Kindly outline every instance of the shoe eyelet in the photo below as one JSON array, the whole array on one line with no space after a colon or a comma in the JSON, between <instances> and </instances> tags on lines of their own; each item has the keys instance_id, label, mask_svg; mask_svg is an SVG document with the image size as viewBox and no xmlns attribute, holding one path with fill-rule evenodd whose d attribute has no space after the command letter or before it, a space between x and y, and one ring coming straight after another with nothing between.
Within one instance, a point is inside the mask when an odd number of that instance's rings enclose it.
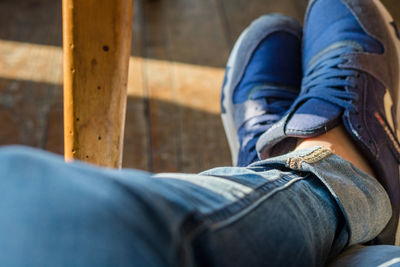
<instances>
[{"instance_id":1,"label":"shoe eyelet","mask_svg":"<svg viewBox=\"0 0 400 267\"><path fill-rule=\"evenodd\" d=\"M351 62L352 61L348 58L343 58L343 60L342 64L350 64Z\"/></svg>"},{"instance_id":2,"label":"shoe eyelet","mask_svg":"<svg viewBox=\"0 0 400 267\"><path fill-rule=\"evenodd\" d=\"M357 125L357 127L356 125L357 129L361 129L362 128L361 125Z\"/></svg>"}]
</instances>

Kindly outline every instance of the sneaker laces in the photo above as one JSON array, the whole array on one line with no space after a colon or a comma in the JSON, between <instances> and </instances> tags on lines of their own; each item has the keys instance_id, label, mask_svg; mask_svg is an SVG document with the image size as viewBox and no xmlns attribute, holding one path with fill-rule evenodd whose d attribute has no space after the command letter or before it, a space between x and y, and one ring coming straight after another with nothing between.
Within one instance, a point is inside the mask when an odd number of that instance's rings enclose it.
<instances>
[{"instance_id":1,"label":"sneaker laces","mask_svg":"<svg viewBox=\"0 0 400 267\"><path fill-rule=\"evenodd\" d=\"M358 72L354 70L341 68L340 65L348 62L341 55L353 53L357 49L351 46L346 46L328 52L322 56L314 63L311 66L305 74L302 83L302 89L299 97L292 106L296 108L298 104L312 98L322 100L331 103L344 109L356 109L353 103L358 97L356 93L347 91L346 88L355 88L357 85Z\"/></svg>"},{"instance_id":2,"label":"sneaker laces","mask_svg":"<svg viewBox=\"0 0 400 267\"><path fill-rule=\"evenodd\" d=\"M266 85L258 87L250 93L249 100L262 102L261 108L266 112L262 115L254 116L245 122L240 128L238 132L240 147L239 149L238 166L246 166L258 160L258 157L256 149L256 144L260 135L267 131L274 123L281 119L282 115L289 109L294 100L299 95L296 91L287 89L287 90L277 86Z\"/></svg>"}]
</instances>

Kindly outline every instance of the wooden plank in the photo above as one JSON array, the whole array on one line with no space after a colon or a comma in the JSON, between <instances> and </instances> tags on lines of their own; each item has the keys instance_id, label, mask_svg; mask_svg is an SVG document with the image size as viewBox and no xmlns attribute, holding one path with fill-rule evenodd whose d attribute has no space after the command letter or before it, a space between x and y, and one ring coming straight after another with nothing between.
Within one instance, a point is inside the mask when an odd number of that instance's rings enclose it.
<instances>
[{"instance_id":1,"label":"wooden plank","mask_svg":"<svg viewBox=\"0 0 400 267\"><path fill-rule=\"evenodd\" d=\"M143 66L144 70L146 89L147 108L146 113L150 138L149 144L151 148L149 154L150 158L149 167L152 172L174 171L179 171L179 130L177 116L179 110L177 106L173 104L176 98L173 83L172 70L170 60L169 46L166 33L166 27L169 22L166 13L167 1L143 1L144 26L143 40L144 44L143 55L146 59Z\"/></svg>"},{"instance_id":2,"label":"wooden plank","mask_svg":"<svg viewBox=\"0 0 400 267\"><path fill-rule=\"evenodd\" d=\"M22 144L41 148L45 147L47 136L47 120L50 108L57 94L57 90L61 90L62 65L60 60L62 55L61 50L53 46L61 45L61 1L39 0L35 1L0 1L0 51L0 125L1 129L0 144ZM62 124L62 119L58 122Z\"/></svg>"},{"instance_id":3,"label":"wooden plank","mask_svg":"<svg viewBox=\"0 0 400 267\"><path fill-rule=\"evenodd\" d=\"M224 70L218 68L199 66L189 66L186 64L176 63L176 84L182 111L180 116L181 124L182 147L181 170L184 172L199 172L213 167L222 166L229 166L231 162L229 151L224 130L221 123L220 114L220 88L224 74Z\"/></svg>"},{"instance_id":4,"label":"wooden plank","mask_svg":"<svg viewBox=\"0 0 400 267\"><path fill-rule=\"evenodd\" d=\"M21 42L26 42L45 45L61 46L62 42L62 35L61 26L62 22L61 17L61 1L45 0L24 0L22 1L0 1L0 29L0 39L5 40L11 40Z\"/></svg>"},{"instance_id":5,"label":"wooden plank","mask_svg":"<svg viewBox=\"0 0 400 267\"><path fill-rule=\"evenodd\" d=\"M172 61L176 62L215 67L224 68L229 51L226 51L229 49L220 15L218 11L218 7L214 0L189 0L185 1L164 1L163 11L168 23L165 27L168 43L168 50Z\"/></svg>"},{"instance_id":6,"label":"wooden plank","mask_svg":"<svg viewBox=\"0 0 400 267\"><path fill-rule=\"evenodd\" d=\"M227 27L230 31L230 37L232 41L231 46L232 48L234 43L244 29L255 19L265 14L275 13L279 13L294 17L300 22L302 22L304 14L308 1L309 0L282 0L278 1L274 0L254 0L250 1L246 0L214 0L219 1L222 6L222 10L225 14Z\"/></svg>"},{"instance_id":7,"label":"wooden plank","mask_svg":"<svg viewBox=\"0 0 400 267\"><path fill-rule=\"evenodd\" d=\"M11 144L22 144L40 148L44 147L46 136L47 116L51 101L54 97L55 85L43 83L0 78L0 126L1 128L0 145Z\"/></svg>"},{"instance_id":8,"label":"wooden plank","mask_svg":"<svg viewBox=\"0 0 400 267\"><path fill-rule=\"evenodd\" d=\"M228 46L220 18L217 12L215 3L211 0L191 0L187 1L149 1L144 3L145 31L145 54L147 59L145 66L146 84L149 100L149 121L151 133L151 155L153 171L173 171L196 172L215 166L229 164L230 160L229 152L225 139L225 135L220 122L219 107L220 88L223 77L223 67L229 52ZM210 68L209 66L220 68Z\"/></svg>"},{"instance_id":9,"label":"wooden plank","mask_svg":"<svg viewBox=\"0 0 400 267\"><path fill-rule=\"evenodd\" d=\"M51 46L0 40L0 81L0 109L7 112L1 114L5 116L4 120L8 120L11 115L13 123L7 124L2 126L3 132L14 132L14 137L10 139L4 138L0 140L1 144L22 144L42 148L44 148L47 136L46 133L48 112L57 94L61 97L61 86L60 86L62 74L61 63L61 49ZM36 60L26 60L33 57Z\"/></svg>"},{"instance_id":10,"label":"wooden plank","mask_svg":"<svg viewBox=\"0 0 400 267\"><path fill-rule=\"evenodd\" d=\"M121 167L122 161L122 151L125 116L127 79L131 39L132 11L132 0L104 0L100 2L95 0L80 1L76 0L63 0L64 86L64 118L65 156L67 160L78 159L87 161L96 164L109 167Z\"/></svg>"},{"instance_id":11,"label":"wooden plank","mask_svg":"<svg viewBox=\"0 0 400 267\"><path fill-rule=\"evenodd\" d=\"M16 144L20 143L20 134L18 122L15 117L13 113L2 106L1 105L0 112L0 124L2 127L2 131L0 131L0 145L3 145ZM0 80L0 84L2 83ZM3 127L6 126L7 124L7 127Z\"/></svg>"},{"instance_id":12,"label":"wooden plank","mask_svg":"<svg viewBox=\"0 0 400 267\"><path fill-rule=\"evenodd\" d=\"M45 141L44 139L45 144L44 148L48 151L59 154L64 155L64 129L62 121L63 121L63 109L62 98L61 93L56 99L50 109L46 118L47 120L46 136ZM61 85L60 88L61 91Z\"/></svg>"},{"instance_id":13,"label":"wooden plank","mask_svg":"<svg viewBox=\"0 0 400 267\"><path fill-rule=\"evenodd\" d=\"M220 87L222 83L225 62L229 52L223 26L214 1L210 0L169 1L163 8L167 23L164 23L164 28L167 35L167 47L172 65L172 82L175 93L175 102L180 109L176 118L179 129L177 133L179 140L178 156L180 172L198 172L210 167L228 164L230 160L229 151L225 140L225 136L220 122L219 107Z\"/></svg>"},{"instance_id":14,"label":"wooden plank","mask_svg":"<svg viewBox=\"0 0 400 267\"><path fill-rule=\"evenodd\" d=\"M149 140L150 142L148 123L146 115L146 105L147 101L145 97L145 92L144 59L136 56L130 59L130 63L128 79L128 96L126 120L124 150L123 167L140 169L145 170L150 170L150 159L149 155L150 147ZM142 2L136 0L135 5L133 27L133 44L131 54L136 55L142 55L143 47L143 31L144 25L143 21Z\"/></svg>"}]
</instances>

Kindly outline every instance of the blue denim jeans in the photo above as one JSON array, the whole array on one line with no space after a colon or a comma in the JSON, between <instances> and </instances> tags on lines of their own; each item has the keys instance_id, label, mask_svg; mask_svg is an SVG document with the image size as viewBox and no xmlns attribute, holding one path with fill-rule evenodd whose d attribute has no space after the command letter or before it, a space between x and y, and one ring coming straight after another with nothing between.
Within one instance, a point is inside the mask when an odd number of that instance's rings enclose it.
<instances>
[{"instance_id":1,"label":"blue denim jeans","mask_svg":"<svg viewBox=\"0 0 400 267\"><path fill-rule=\"evenodd\" d=\"M225 167L213 169L199 174L153 174L131 170L112 170L94 167L80 162L65 164L62 158L45 152L22 147L5 147L0 150L0 207L2 216L0 222L0 266L255 266L321 266L347 246L371 240L384 228L391 215L391 206L385 191L375 179L357 169L353 165L321 147L317 147L258 162L246 168Z\"/></svg>"}]
</instances>

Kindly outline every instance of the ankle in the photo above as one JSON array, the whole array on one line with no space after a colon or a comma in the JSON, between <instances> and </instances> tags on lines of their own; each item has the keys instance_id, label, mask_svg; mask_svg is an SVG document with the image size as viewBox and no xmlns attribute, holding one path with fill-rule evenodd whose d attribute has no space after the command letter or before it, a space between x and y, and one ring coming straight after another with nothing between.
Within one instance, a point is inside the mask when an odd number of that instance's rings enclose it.
<instances>
[{"instance_id":1,"label":"ankle","mask_svg":"<svg viewBox=\"0 0 400 267\"><path fill-rule=\"evenodd\" d=\"M337 155L341 157L355 165L356 167L372 176L375 176L374 173L367 160L358 149L355 145L352 139L345 130L343 126L338 126L324 134L316 137L305 139L300 139L295 150L303 149L315 146L322 146L330 150Z\"/></svg>"}]
</instances>

